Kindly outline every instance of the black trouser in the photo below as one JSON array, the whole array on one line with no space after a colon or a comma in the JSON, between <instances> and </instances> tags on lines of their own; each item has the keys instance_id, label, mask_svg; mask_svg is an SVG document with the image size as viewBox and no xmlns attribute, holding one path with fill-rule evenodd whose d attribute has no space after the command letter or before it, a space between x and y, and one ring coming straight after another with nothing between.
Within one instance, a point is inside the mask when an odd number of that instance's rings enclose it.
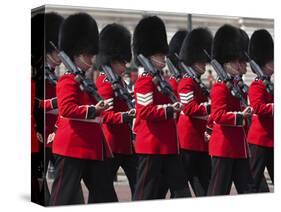
<instances>
[{"instance_id":1,"label":"black trouser","mask_svg":"<svg viewBox=\"0 0 281 212\"><path fill-rule=\"evenodd\" d=\"M109 160L108 162L111 172L111 178L112 182L113 182L116 176L118 170L120 166L121 166L125 173L128 179L131 192L131 196L132 198L135 190L136 179L137 163L137 159L136 155L132 155L118 154L114 153L114 158L108 159ZM90 192L89 194L89 200L93 199L92 198L92 194Z\"/></svg>"},{"instance_id":2,"label":"black trouser","mask_svg":"<svg viewBox=\"0 0 281 212\"><path fill-rule=\"evenodd\" d=\"M258 192L269 192L269 189L264 176L265 167L267 168L268 172L268 173L274 185L274 149L272 148L264 147L252 144L250 144L251 155L250 162L251 170L254 180L255 184L258 189Z\"/></svg>"},{"instance_id":3,"label":"black trouser","mask_svg":"<svg viewBox=\"0 0 281 212\"><path fill-rule=\"evenodd\" d=\"M186 197L190 197L191 195L190 191L185 182L185 178L182 164L178 155L150 155L142 154L138 156L137 181L134 195L133 196L133 200L144 200L155 199L159 198L159 188L160 178L164 176L164 179L168 184L169 187L174 194L174 198Z\"/></svg>"},{"instance_id":4,"label":"black trouser","mask_svg":"<svg viewBox=\"0 0 281 212\"><path fill-rule=\"evenodd\" d=\"M41 164L40 155L39 153L32 153L31 156L31 201L35 203L43 205L44 204L42 195L41 197L40 194L40 187L38 179L42 177L42 173L40 169Z\"/></svg>"},{"instance_id":5,"label":"black trouser","mask_svg":"<svg viewBox=\"0 0 281 212\"><path fill-rule=\"evenodd\" d=\"M169 185L167 181L166 183L165 177L161 175L159 177L159 183L158 194L157 199L165 199L169 190L170 190L170 198L174 198L174 194L171 191L169 187Z\"/></svg>"},{"instance_id":6,"label":"black trouser","mask_svg":"<svg viewBox=\"0 0 281 212\"><path fill-rule=\"evenodd\" d=\"M191 151L187 150L182 150L181 152L181 156L183 163L184 169L188 180L196 196L206 196L210 180L211 174L211 159L208 153L208 152Z\"/></svg>"},{"instance_id":7,"label":"black trouser","mask_svg":"<svg viewBox=\"0 0 281 212\"><path fill-rule=\"evenodd\" d=\"M248 159L238 159L228 158L216 157L212 157L212 171L211 178L208 190L208 196L215 195L225 195L229 194L231 190L232 182L234 182L236 189L239 194L246 193L252 193L256 192L253 179L250 170L250 165Z\"/></svg>"},{"instance_id":8,"label":"black trouser","mask_svg":"<svg viewBox=\"0 0 281 212\"><path fill-rule=\"evenodd\" d=\"M51 162L53 165L54 161L54 158L52 153L52 149L49 147L45 147L44 164L44 173L45 177L47 175L49 162Z\"/></svg>"},{"instance_id":9,"label":"black trouser","mask_svg":"<svg viewBox=\"0 0 281 212\"><path fill-rule=\"evenodd\" d=\"M45 197L44 198L44 205L48 205L48 204L50 201L50 195L51 195L49 190L47 180L48 169L49 161L53 166L55 162L55 158L50 147L45 147L44 158L44 168L43 179L42 183L43 183L41 192L41 196ZM75 193L74 191L75 197L71 203L69 204L82 204L84 203L84 199L81 185Z\"/></svg>"},{"instance_id":10,"label":"black trouser","mask_svg":"<svg viewBox=\"0 0 281 212\"><path fill-rule=\"evenodd\" d=\"M121 166L125 173L128 179L130 188L131 190L131 196L132 198L135 190L136 179L137 165L137 159L136 155L132 155L116 154L115 152L114 157L115 158L110 159L110 164L112 176L112 181L114 180L114 176L115 177L120 166Z\"/></svg>"},{"instance_id":11,"label":"black trouser","mask_svg":"<svg viewBox=\"0 0 281 212\"><path fill-rule=\"evenodd\" d=\"M43 153L42 152L44 160L43 169L43 174L42 183L43 183L42 187L41 194L44 198L44 205L47 205L50 200L50 192L48 187L47 178L47 174L49 162L53 163L54 159L52 153L52 149L49 147L45 147L45 145L44 144Z\"/></svg>"},{"instance_id":12,"label":"black trouser","mask_svg":"<svg viewBox=\"0 0 281 212\"><path fill-rule=\"evenodd\" d=\"M110 178L110 171L107 162L107 160L103 161L89 160L70 158L62 156L55 155L55 179L52 188L51 196L50 201L50 205L61 205L74 204L76 196L75 194L79 189L81 180L82 178L84 182L90 193L92 193L93 198L89 203L108 202L113 202L117 201L116 194L114 190L113 184ZM78 204L81 202L77 202Z\"/></svg>"},{"instance_id":13,"label":"black trouser","mask_svg":"<svg viewBox=\"0 0 281 212\"><path fill-rule=\"evenodd\" d=\"M187 183L189 182L196 196L206 196L208 188L211 175L211 159L208 153L206 152L193 151L185 150L181 150L181 157L186 177L187 177ZM165 198L169 189L168 185L162 178L161 182L162 186L159 189L159 198ZM171 198L173 198L173 194L171 191Z\"/></svg>"},{"instance_id":14,"label":"black trouser","mask_svg":"<svg viewBox=\"0 0 281 212\"><path fill-rule=\"evenodd\" d=\"M75 192L73 193L75 193L75 197L73 201L74 202L69 203L72 204L84 204L85 202L84 198L81 183L77 191ZM52 164L53 166L55 162L55 158L52 152L49 152L46 157L47 157L47 161L50 161ZM46 173L45 178L47 175L47 171L46 169ZM50 148L46 148L50 150L52 149Z\"/></svg>"}]
</instances>

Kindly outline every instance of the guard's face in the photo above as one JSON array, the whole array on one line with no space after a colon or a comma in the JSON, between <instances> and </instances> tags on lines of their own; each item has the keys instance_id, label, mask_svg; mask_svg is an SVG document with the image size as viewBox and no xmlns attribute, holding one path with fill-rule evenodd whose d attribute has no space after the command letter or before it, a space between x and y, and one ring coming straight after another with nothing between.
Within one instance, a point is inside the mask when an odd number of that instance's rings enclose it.
<instances>
[{"instance_id":1,"label":"guard's face","mask_svg":"<svg viewBox=\"0 0 281 212\"><path fill-rule=\"evenodd\" d=\"M193 69L194 67L195 71L201 75L205 73L205 71L206 63L202 62L198 62L193 64Z\"/></svg>"},{"instance_id":2,"label":"guard's face","mask_svg":"<svg viewBox=\"0 0 281 212\"><path fill-rule=\"evenodd\" d=\"M120 62L122 61L115 61L111 63L111 67L115 73L119 76L120 76L125 72L126 68L126 62L124 61Z\"/></svg>"},{"instance_id":3,"label":"guard's face","mask_svg":"<svg viewBox=\"0 0 281 212\"><path fill-rule=\"evenodd\" d=\"M264 72L267 76L272 76L272 75L274 72L274 66L273 61L269 61L271 62L267 62L262 68Z\"/></svg>"},{"instance_id":4,"label":"guard's face","mask_svg":"<svg viewBox=\"0 0 281 212\"><path fill-rule=\"evenodd\" d=\"M247 63L244 61L240 61L239 64L239 68L240 66L239 70L240 74L244 75L245 74L247 73Z\"/></svg>"},{"instance_id":5,"label":"guard's face","mask_svg":"<svg viewBox=\"0 0 281 212\"><path fill-rule=\"evenodd\" d=\"M61 63L61 61L58 56L57 52L53 51L52 52L47 54L47 60L48 66L49 64L52 68L56 68L57 65L58 67Z\"/></svg>"},{"instance_id":6,"label":"guard's face","mask_svg":"<svg viewBox=\"0 0 281 212\"><path fill-rule=\"evenodd\" d=\"M86 71L90 69L91 68L92 68L93 63L95 60L95 55L91 54L83 54L79 55L80 56L74 58L74 61L78 66L81 70Z\"/></svg>"},{"instance_id":7,"label":"guard's face","mask_svg":"<svg viewBox=\"0 0 281 212\"><path fill-rule=\"evenodd\" d=\"M161 53L157 53L159 54L155 54L150 57L152 63L156 68L160 70L163 69L166 65L165 59L166 55Z\"/></svg>"},{"instance_id":8,"label":"guard's face","mask_svg":"<svg viewBox=\"0 0 281 212\"><path fill-rule=\"evenodd\" d=\"M95 59L94 55L90 54L83 54L82 58L81 59L85 64L86 65L91 66L89 68L93 65L94 57Z\"/></svg>"},{"instance_id":9,"label":"guard's face","mask_svg":"<svg viewBox=\"0 0 281 212\"><path fill-rule=\"evenodd\" d=\"M237 60L233 61L231 61L227 63L224 64L224 68L228 74L229 73L231 76L240 75L246 73L246 62Z\"/></svg>"}]
</instances>

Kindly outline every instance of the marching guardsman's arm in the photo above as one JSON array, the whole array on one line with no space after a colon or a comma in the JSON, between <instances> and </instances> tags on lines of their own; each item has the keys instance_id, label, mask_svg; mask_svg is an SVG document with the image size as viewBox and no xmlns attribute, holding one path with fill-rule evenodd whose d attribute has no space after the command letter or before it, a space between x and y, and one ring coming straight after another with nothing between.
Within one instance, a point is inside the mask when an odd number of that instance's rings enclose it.
<instances>
[{"instance_id":1,"label":"marching guardsman's arm","mask_svg":"<svg viewBox=\"0 0 281 212\"><path fill-rule=\"evenodd\" d=\"M97 116L99 115L99 110L96 109L96 107L99 103L95 106L96 105L79 105L78 98L79 100L79 92L80 90L78 82L75 80L73 75L66 75L62 76L58 83L56 87L57 98L59 111L60 115L66 118L87 119L93 119Z\"/></svg>"},{"instance_id":2,"label":"marching guardsman's arm","mask_svg":"<svg viewBox=\"0 0 281 212\"><path fill-rule=\"evenodd\" d=\"M232 126L243 127L244 123L244 117L242 112L240 111L227 111L227 104L231 104L231 102L227 102L227 95L229 91L225 84L221 83L216 83L213 87L211 91L211 103L212 101L211 110L211 116L214 122L221 125Z\"/></svg>"},{"instance_id":3,"label":"marching guardsman's arm","mask_svg":"<svg viewBox=\"0 0 281 212\"><path fill-rule=\"evenodd\" d=\"M249 96L250 104L253 109L254 113L255 114L262 117L262 116L267 117L273 116L274 110L273 111L274 105L274 103L268 103L266 99L268 94L264 85L261 83L257 81L253 82L249 89Z\"/></svg>"},{"instance_id":4,"label":"marching guardsman's arm","mask_svg":"<svg viewBox=\"0 0 281 212\"><path fill-rule=\"evenodd\" d=\"M98 91L101 96L109 106L106 110L102 112L103 122L103 123L112 124L118 124L129 123L131 120L131 118L128 114L128 112L115 112L114 110L115 104L114 106L114 101L115 97L114 92L110 83L108 82L104 82L104 79L103 82L97 82L97 85Z\"/></svg>"},{"instance_id":5,"label":"marching guardsman's arm","mask_svg":"<svg viewBox=\"0 0 281 212\"><path fill-rule=\"evenodd\" d=\"M48 111L52 110L57 109L57 97L55 97L53 98L44 100L38 99L36 99L37 104L39 109L43 110Z\"/></svg>"},{"instance_id":6,"label":"marching guardsman's arm","mask_svg":"<svg viewBox=\"0 0 281 212\"><path fill-rule=\"evenodd\" d=\"M196 100L195 93L194 95L195 90L193 82L194 81L190 78L186 79L182 79L185 81L181 81L179 87L178 86L178 91L181 103L185 106L184 107L183 111L185 115L192 116L208 116L206 115L210 114L210 105L208 102L200 103Z\"/></svg>"},{"instance_id":7,"label":"marching guardsman's arm","mask_svg":"<svg viewBox=\"0 0 281 212\"><path fill-rule=\"evenodd\" d=\"M136 108L137 114L140 118L149 121L161 121L175 118L174 115L174 111L175 113L173 106L169 105L157 105L154 101L154 85L152 81L152 78L148 77L147 78L139 79L139 82L137 82L135 89L136 104Z\"/></svg>"}]
</instances>

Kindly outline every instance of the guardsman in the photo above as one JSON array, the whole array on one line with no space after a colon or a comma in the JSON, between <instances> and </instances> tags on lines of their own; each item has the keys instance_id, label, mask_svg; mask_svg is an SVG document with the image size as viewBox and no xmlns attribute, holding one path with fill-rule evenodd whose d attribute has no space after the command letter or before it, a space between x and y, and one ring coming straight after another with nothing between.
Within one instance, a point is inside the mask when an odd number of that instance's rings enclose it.
<instances>
[{"instance_id":1,"label":"guardsman","mask_svg":"<svg viewBox=\"0 0 281 212\"><path fill-rule=\"evenodd\" d=\"M40 150L40 145L38 137L37 123L38 119L36 119L35 109L36 85L36 81L38 80L39 68L43 63L43 43L44 43L42 35L44 31L43 25L44 21L44 14L37 14L31 18L31 201L39 204L43 204L43 199L40 195L40 185L38 179L42 177L42 174L40 170L41 165Z\"/></svg>"},{"instance_id":2,"label":"guardsman","mask_svg":"<svg viewBox=\"0 0 281 212\"><path fill-rule=\"evenodd\" d=\"M153 81L153 77L149 72L143 71L137 80L135 86L136 108L136 119L134 129L136 135L135 146L135 150L138 155L137 182L133 200L141 200L154 199L158 198L160 178L164 177L174 195L174 198L190 196L190 192L186 186L183 168L179 156L179 145L177 140L176 117L180 109L176 106L177 103L171 104L170 99L159 91ZM168 48L165 25L159 17L155 16L149 16L143 18L137 25L134 32L133 41L133 51L135 56L142 54L150 60L154 67L160 70L165 67L165 57L168 52ZM136 59L137 66L140 65ZM143 70L141 67L139 71Z\"/></svg>"},{"instance_id":3,"label":"guardsman","mask_svg":"<svg viewBox=\"0 0 281 212\"><path fill-rule=\"evenodd\" d=\"M52 153L52 144L59 119L57 109L56 84L46 77L45 78L45 95L43 100L39 100L38 105L39 109L44 110L45 118L45 123L44 146L44 182L46 182L48 166L49 162L53 165L54 159ZM64 19L61 15L52 12L45 14L45 57L45 72L47 68L50 73L56 77L56 81L59 77L56 73L56 69L58 68L61 63L57 53L51 45L50 41L54 43L57 47L58 45L59 31ZM76 197L73 201L73 204L84 203L82 188L80 187L76 193ZM45 196L50 195L47 184L45 184ZM48 197L45 202L49 202Z\"/></svg>"},{"instance_id":4,"label":"guardsman","mask_svg":"<svg viewBox=\"0 0 281 212\"><path fill-rule=\"evenodd\" d=\"M272 93L268 92L264 83L264 79L256 78L251 84L249 90L249 99L251 107L253 107L254 113L252 117L252 123L249 129L247 140L250 146L251 154L252 156L250 160L252 174L254 179L255 184L260 192L270 192L267 183L264 187L264 173L265 167L267 168L269 175L274 184L274 114L273 110L274 104L274 98ZM262 29L254 32L250 40L249 53L250 57L260 66L267 79L269 82L274 70L273 62L274 48L273 39L268 31Z\"/></svg>"},{"instance_id":5,"label":"guardsman","mask_svg":"<svg viewBox=\"0 0 281 212\"><path fill-rule=\"evenodd\" d=\"M47 184L46 178L49 162L53 163L54 160L52 154L52 140L54 136L55 126L56 122L58 118L57 113L55 110L57 108L56 91L56 87L54 84L44 77L44 86L45 84L44 96L42 100L39 100L38 106L40 110L44 111L44 118L42 121L44 124L44 133L43 137L44 151L44 165L43 180L45 192L45 202L49 202L50 194ZM62 16L56 13L46 13L45 16L45 55L45 62L44 66L51 72L55 75L55 69L59 66L61 62L58 58L57 54L52 47L49 42L52 41L56 46L58 42L58 38L60 27L64 19Z\"/></svg>"},{"instance_id":6,"label":"guardsman","mask_svg":"<svg viewBox=\"0 0 281 212\"><path fill-rule=\"evenodd\" d=\"M240 99L232 95L230 90L229 83L234 83L233 78L237 75L241 75L246 67L245 54L243 46L243 42L242 35L239 29L230 25L224 25L218 29L213 40L212 51L213 58L217 60L223 67L226 72L232 79L228 82L222 81L220 80L214 84L211 93L211 118L213 121L213 129L209 144L209 153L212 158L212 171L211 178L208 190L208 195L225 195L230 193L232 183L233 181L238 193L250 193L255 191L253 184L253 180L250 171L248 146L246 140L246 135L244 127L247 118L251 116L253 110L249 107L243 108Z\"/></svg>"},{"instance_id":7,"label":"guardsman","mask_svg":"<svg viewBox=\"0 0 281 212\"><path fill-rule=\"evenodd\" d=\"M111 82L107 78L105 74L101 71L101 75L97 78L96 85L100 94L109 105L109 108L103 112L103 123L102 128L107 142L111 148L114 155L110 162L112 174L112 182L116 175L120 165L128 178L131 191L131 195L133 195L136 181L136 165L137 163L133 148L133 143L131 135L131 129L129 125L134 117L135 109L129 109L127 104L121 97L117 96L115 91L113 90ZM119 84L126 90L126 83L121 79L126 69L126 64L130 62L132 57L131 50L131 34L124 26L114 23L106 26L100 33L99 53L97 56L97 63L99 66L106 65L110 67L119 80Z\"/></svg>"},{"instance_id":8,"label":"guardsman","mask_svg":"<svg viewBox=\"0 0 281 212\"><path fill-rule=\"evenodd\" d=\"M208 96L196 81L187 74L185 74L178 84L178 92L181 102L185 106L179 118L178 125L178 133L181 151L181 155L188 180L189 181L196 196L205 196L207 193L211 172L211 160L208 151L208 143L205 134L208 117L210 113L210 105ZM181 61L183 61L185 65L193 69L194 72L197 76L200 80L201 75L205 73L205 67L209 60L204 51L205 50L210 53L213 39L211 32L205 28L196 28L190 32L184 41L181 49L180 56Z\"/></svg>"},{"instance_id":9,"label":"guardsman","mask_svg":"<svg viewBox=\"0 0 281 212\"><path fill-rule=\"evenodd\" d=\"M36 133L36 124L34 116L35 96L36 89L35 87L35 83L32 79L31 82L31 201L36 203L40 203L40 197L39 199L40 193L40 187L39 185L38 178L40 178L40 174L38 171L40 164L39 152L40 146Z\"/></svg>"},{"instance_id":10,"label":"guardsman","mask_svg":"<svg viewBox=\"0 0 281 212\"><path fill-rule=\"evenodd\" d=\"M101 113L109 106L102 101L98 102L84 90L80 89L80 84L76 79L75 73L68 72L59 79L56 88L58 106L60 119L58 123L58 128L53 143L53 153L55 157L55 179L52 188L50 201L50 205L59 205L72 204L76 194L79 189L82 178L89 191L93 194L93 198L91 202L108 202L117 201L117 199L112 182L110 180L110 171L105 158L112 155L108 146L104 140L104 136L101 127ZM95 20L89 15L85 13L78 13L69 16L64 22L60 31L59 48L67 54L82 74L91 68L94 57L98 52L98 43L99 39L98 28Z\"/></svg>"}]
</instances>

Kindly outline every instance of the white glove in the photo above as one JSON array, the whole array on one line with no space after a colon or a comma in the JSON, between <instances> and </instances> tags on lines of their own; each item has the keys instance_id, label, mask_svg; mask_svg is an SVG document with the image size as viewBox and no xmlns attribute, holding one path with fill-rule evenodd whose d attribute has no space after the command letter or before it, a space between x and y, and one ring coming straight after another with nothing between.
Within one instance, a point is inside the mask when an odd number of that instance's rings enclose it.
<instances>
[{"instance_id":1,"label":"white glove","mask_svg":"<svg viewBox=\"0 0 281 212\"><path fill-rule=\"evenodd\" d=\"M52 143L56 134L55 133L54 131L53 133L49 134L48 138L47 139L47 144Z\"/></svg>"},{"instance_id":2,"label":"white glove","mask_svg":"<svg viewBox=\"0 0 281 212\"><path fill-rule=\"evenodd\" d=\"M179 102L177 102L171 105L173 108L175 112L181 112L179 111L183 110L183 104Z\"/></svg>"},{"instance_id":3,"label":"white glove","mask_svg":"<svg viewBox=\"0 0 281 212\"><path fill-rule=\"evenodd\" d=\"M41 134L37 132L36 134L37 138L40 143L43 143L43 139L42 134Z\"/></svg>"},{"instance_id":4,"label":"white glove","mask_svg":"<svg viewBox=\"0 0 281 212\"><path fill-rule=\"evenodd\" d=\"M132 110L131 108L128 112L128 115L132 117L135 117L136 113L136 109L134 107Z\"/></svg>"},{"instance_id":5,"label":"white glove","mask_svg":"<svg viewBox=\"0 0 281 212\"><path fill-rule=\"evenodd\" d=\"M211 135L205 131L204 134L204 140L205 142L209 142Z\"/></svg>"},{"instance_id":6,"label":"white glove","mask_svg":"<svg viewBox=\"0 0 281 212\"><path fill-rule=\"evenodd\" d=\"M249 106L245 108L242 112L242 113L244 117L251 116L253 113L253 108Z\"/></svg>"}]
</instances>

